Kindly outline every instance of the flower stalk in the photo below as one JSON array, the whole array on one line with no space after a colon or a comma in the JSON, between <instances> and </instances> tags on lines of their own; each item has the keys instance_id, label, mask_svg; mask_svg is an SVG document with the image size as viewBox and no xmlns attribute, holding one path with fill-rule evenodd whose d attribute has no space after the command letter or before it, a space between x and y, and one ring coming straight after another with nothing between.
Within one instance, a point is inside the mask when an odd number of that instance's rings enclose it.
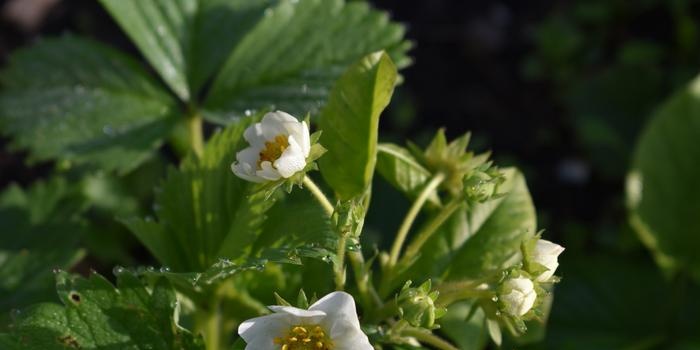
<instances>
[{"instance_id":1,"label":"flower stalk","mask_svg":"<svg viewBox=\"0 0 700 350\"><path fill-rule=\"evenodd\" d=\"M408 234L414 222L420 211L431 194L445 179L445 175L443 173L439 172L432 177L432 178L420 193L414 202L397 232L396 237L391 250L387 267L389 271L397 262L402 248Z\"/></svg>"},{"instance_id":2,"label":"flower stalk","mask_svg":"<svg viewBox=\"0 0 700 350\"><path fill-rule=\"evenodd\" d=\"M202 118L199 114L193 113L188 119L188 130L189 140L190 146L195 155L200 159L203 155L204 151L203 130L203 122Z\"/></svg>"}]
</instances>

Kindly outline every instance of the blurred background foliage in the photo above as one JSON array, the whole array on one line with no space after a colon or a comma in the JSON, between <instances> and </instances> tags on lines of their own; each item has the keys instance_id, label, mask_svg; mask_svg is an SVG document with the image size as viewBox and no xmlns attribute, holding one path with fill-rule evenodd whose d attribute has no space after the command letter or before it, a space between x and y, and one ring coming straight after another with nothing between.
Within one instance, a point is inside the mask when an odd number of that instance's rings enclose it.
<instances>
[{"instance_id":1,"label":"blurred background foliage","mask_svg":"<svg viewBox=\"0 0 700 350\"><path fill-rule=\"evenodd\" d=\"M429 1L373 0L374 6L388 11L392 18L407 25L408 37L416 43L413 65L402 71L403 81L381 123L383 140L403 144L407 138L424 145L437 128L446 126L449 139L471 129L473 146L479 151L491 150L498 165L522 168L537 207L539 227L546 229L544 236L567 247L561 259L562 282L557 286L547 331L529 333L529 345L507 344L505 348L560 349L700 349L698 287L682 265L665 266L663 254L651 254L631 228L625 203L625 180L632 165L648 166L634 150L645 126L663 102L697 75L700 59L700 1L683 0L491 1ZM76 247L66 256L41 255L53 266L82 258L74 270L83 273L92 268L108 275L114 265L150 265L149 255L114 217L147 216L154 201L152 186L165 176L166 168L181 150L175 141L168 144L153 158L126 177L66 173L67 179L48 179L51 169L63 167L60 163L28 161L25 151L11 149L6 138L0 138L0 223L22 228L27 237L59 226L76 232L79 239L60 239L60 243ZM2 2L0 25L0 64L6 64L9 53L40 38L68 32L83 34L138 56L137 49L95 0L17 0ZM376 176L372 208L366 227L366 240L382 246L390 244L380 233L394 231L409 203ZM1 242L0 261L14 256L16 265L5 263L0 271L0 309L19 283L38 286L26 297L41 300L53 292L41 289L40 280L53 278L48 274L27 273L23 281L2 279L3 274L16 276L10 269L25 265L24 257L13 250L21 242ZM698 232L688 229L680 242L693 252L700 244ZM26 217L15 214L23 208L35 208L31 201L41 202L41 207ZM693 216L699 205L681 201L681 208ZM58 182L49 187L62 193L42 193L45 182ZM698 197L697 186L687 189L689 198ZM697 172L700 158L686 168ZM83 214L79 217L62 215L63 210ZM691 113L686 108L675 113Z\"/></svg>"}]
</instances>

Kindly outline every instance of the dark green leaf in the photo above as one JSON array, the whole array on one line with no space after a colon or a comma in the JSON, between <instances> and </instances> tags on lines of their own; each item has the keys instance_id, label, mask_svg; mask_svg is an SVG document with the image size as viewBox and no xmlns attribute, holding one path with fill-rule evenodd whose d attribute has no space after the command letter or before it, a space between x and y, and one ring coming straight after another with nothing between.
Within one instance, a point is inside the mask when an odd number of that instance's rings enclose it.
<instances>
[{"instance_id":1,"label":"dark green leaf","mask_svg":"<svg viewBox=\"0 0 700 350\"><path fill-rule=\"evenodd\" d=\"M264 8L274 2L273 0L183 0L179 1L163 0L142 1L138 0L101 0L102 3L130 37L164 80L182 100L188 101L196 97L199 90L211 75L222 63L233 47L264 13Z\"/></svg>"},{"instance_id":2,"label":"dark green leaf","mask_svg":"<svg viewBox=\"0 0 700 350\"><path fill-rule=\"evenodd\" d=\"M696 334L699 324L696 316L700 306L697 301L698 288L681 279L669 284L652 264L632 259L620 259L614 256L589 255L576 257L564 256L561 265L562 282L557 285L547 338L544 344L546 349L599 349L603 350L624 349L673 349L698 340Z\"/></svg>"},{"instance_id":3,"label":"dark green leaf","mask_svg":"<svg viewBox=\"0 0 700 350\"><path fill-rule=\"evenodd\" d=\"M21 50L11 56L9 65L0 76L5 91L0 95L0 129L13 137L15 146L31 149L34 159L45 159L56 158L96 164L106 169L130 170L147 158L167 134L173 122L171 116L174 112L175 104L134 60L102 44L69 36L56 39L44 40L30 48Z\"/></svg>"},{"instance_id":4,"label":"dark green leaf","mask_svg":"<svg viewBox=\"0 0 700 350\"><path fill-rule=\"evenodd\" d=\"M203 341L178 326L177 313L178 304L175 293L165 279L159 280L150 293L136 277L125 274L119 276L116 288L101 276L94 274L87 279L62 272L57 275L57 288L62 305L54 304L38 304L23 311L15 318L11 333L24 349L48 350L59 349L160 349L164 350L179 349L204 349Z\"/></svg>"},{"instance_id":5,"label":"dark green leaf","mask_svg":"<svg viewBox=\"0 0 700 350\"><path fill-rule=\"evenodd\" d=\"M376 166L379 173L393 186L411 198L416 198L420 192L430 179L432 175L429 171L418 162L408 150L393 144L384 143L378 145L377 152L377 162ZM436 190L428 198L429 202L438 205L441 203Z\"/></svg>"},{"instance_id":6,"label":"dark green leaf","mask_svg":"<svg viewBox=\"0 0 700 350\"><path fill-rule=\"evenodd\" d=\"M254 246L254 251L262 251L261 257L273 261L295 263L301 263L300 258L305 257L318 258L328 261L334 257L337 244L337 235L327 214L315 198L306 191L297 190L277 202L273 208L267 213L267 218L263 226L263 230Z\"/></svg>"},{"instance_id":7,"label":"dark green leaf","mask_svg":"<svg viewBox=\"0 0 700 350\"><path fill-rule=\"evenodd\" d=\"M635 153L632 170L628 178L627 195L630 211L630 220L642 240L653 252L659 264L670 271L685 270L689 271L700 280L700 256L697 252L700 247L700 222L697 217L700 211L700 148L697 143L700 138L700 80L696 80L668 100L657 112L641 136Z\"/></svg>"},{"instance_id":8,"label":"dark green leaf","mask_svg":"<svg viewBox=\"0 0 700 350\"><path fill-rule=\"evenodd\" d=\"M327 105L322 111L319 125L323 133L320 143L329 151L319 160L320 169L324 178L340 198L346 200L363 194L371 183L376 161L379 116L391 99L397 76L396 67L386 53L375 53L365 57L348 69L337 82L332 91Z\"/></svg>"},{"instance_id":9,"label":"dark green leaf","mask_svg":"<svg viewBox=\"0 0 700 350\"><path fill-rule=\"evenodd\" d=\"M52 268L70 268L83 256L83 252L76 246L84 228L73 219L83 209L83 202L79 195L61 179L55 179L49 182L38 182L27 191L13 185L0 195L0 312L6 312L10 309L22 307L37 302L50 300L54 293Z\"/></svg>"},{"instance_id":10,"label":"dark green leaf","mask_svg":"<svg viewBox=\"0 0 700 350\"><path fill-rule=\"evenodd\" d=\"M400 25L390 22L385 13L373 10L364 2L346 2L342 0L300 0L296 1L281 1L277 6L267 10L264 17L235 47L215 81L206 102L208 109L235 111L241 116L245 110L276 107L296 115L303 115L308 112L315 113L326 99L330 86L349 64L372 52L384 49L388 51L401 68L409 62L404 53L409 45L403 41L404 28Z\"/></svg>"},{"instance_id":11,"label":"dark green leaf","mask_svg":"<svg viewBox=\"0 0 700 350\"><path fill-rule=\"evenodd\" d=\"M193 155L185 159L178 170L172 169L157 194L155 207L158 221L137 219L125 220L126 224L161 263L179 272L203 271L222 258L236 261L246 255L259 234L265 211L274 203L265 199L264 192L256 191L256 186L235 176L230 169L230 165L235 159L235 152L243 148L242 134L249 122L244 121L228 128L213 136L206 146L201 160Z\"/></svg>"}]
</instances>

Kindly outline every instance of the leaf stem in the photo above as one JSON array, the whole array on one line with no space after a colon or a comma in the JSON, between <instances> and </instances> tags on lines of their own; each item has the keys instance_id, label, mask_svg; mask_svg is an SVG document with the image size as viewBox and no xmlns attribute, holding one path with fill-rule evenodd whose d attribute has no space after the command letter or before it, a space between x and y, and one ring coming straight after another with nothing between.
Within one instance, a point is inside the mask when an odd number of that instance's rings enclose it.
<instances>
[{"instance_id":1,"label":"leaf stem","mask_svg":"<svg viewBox=\"0 0 700 350\"><path fill-rule=\"evenodd\" d=\"M389 271L395 265L407 236L414 222L420 211L429 197L433 192L445 179L445 175L439 172L435 174L423 189L412 205L405 217L396 235L391 251L387 267Z\"/></svg>"},{"instance_id":2,"label":"leaf stem","mask_svg":"<svg viewBox=\"0 0 700 350\"><path fill-rule=\"evenodd\" d=\"M221 346L221 331L222 317L220 307L220 296L214 295L210 307L206 309L199 309L195 315L195 331L203 336L205 341L207 350L220 350Z\"/></svg>"},{"instance_id":3,"label":"leaf stem","mask_svg":"<svg viewBox=\"0 0 700 350\"><path fill-rule=\"evenodd\" d=\"M403 335L409 336L414 338L418 340L419 342L430 345L438 349L445 350L460 350L448 342L437 336L429 332L418 329L412 328L407 328L402 331Z\"/></svg>"},{"instance_id":4,"label":"leaf stem","mask_svg":"<svg viewBox=\"0 0 700 350\"><path fill-rule=\"evenodd\" d=\"M204 152L203 131L202 127L203 123L202 117L197 113L191 115L188 119L189 142L192 150L198 158L202 157Z\"/></svg>"},{"instance_id":5,"label":"leaf stem","mask_svg":"<svg viewBox=\"0 0 700 350\"><path fill-rule=\"evenodd\" d=\"M345 262L347 235L346 233L340 232L337 249L337 255L338 261L334 269L336 289L339 290L344 290L346 277ZM330 218L335 211L334 207L322 191L308 176L304 176L303 180L303 184L318 201L327 213Z\"/></svg>"}]
</instances>

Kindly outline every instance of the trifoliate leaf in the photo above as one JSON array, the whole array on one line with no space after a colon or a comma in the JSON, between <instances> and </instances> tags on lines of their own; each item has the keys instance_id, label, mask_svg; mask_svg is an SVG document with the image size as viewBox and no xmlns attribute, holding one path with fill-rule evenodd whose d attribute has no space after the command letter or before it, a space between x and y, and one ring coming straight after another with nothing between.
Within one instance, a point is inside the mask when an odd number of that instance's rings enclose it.
<instances>
[{"instance_id":1,"label":"trifoliate leaf","mask_svg":"<svg viewBox=\"0 0 700 350\"><path fill-rule=\"evenodd\" d=\"M300 0L296 1L281 1L277 5L266 10L264 16L241 40L234 48L215 80L205 105L208 109L233 110L242 116L245 110L266 108L273 106L296 115L303 115L308 112L315 113L326 100L330 87L348 65L366 55L379 50L386 50L400 68L408 64L405 52L410 45L403 40L404 27L389 21L386 14L372 9L364 2L346 2L342 0Z\"/></svg>"},{"instance_id":2,"label":"trifoliate leaf","mask_svg":"<svg viewBox=\"0 0 700 350\"><path fill-rule=\"evenodd\" d=\"M235 45L263 15L265 8L276 1L270 0L151 0L147 1L133 0L100 0L105 7L134 42L162 78L183 101L196 100L199 90L203 85L220 66Z\"/></svg>"}]
</instances>

